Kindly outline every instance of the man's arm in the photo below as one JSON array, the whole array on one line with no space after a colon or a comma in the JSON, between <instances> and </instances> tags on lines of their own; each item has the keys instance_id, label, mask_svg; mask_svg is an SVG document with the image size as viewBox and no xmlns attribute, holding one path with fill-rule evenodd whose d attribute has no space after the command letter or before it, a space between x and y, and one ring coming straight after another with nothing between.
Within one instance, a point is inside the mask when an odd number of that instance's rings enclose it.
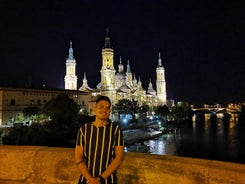
<instances>
[{"instance_id":1,"label":"man's arm","mask_svg":"<svg viewBox=\"0 0 245 184\"><path fill-rule=\"evenodd\" d=\"M104 179L108 178L122 163L124 159L124 146L116 146L115 149L115 155L116 155L112 162L111 162L107 168L101 175Z\"/></svg>"},{"instance_id":2,"label":"man's arm","mask_svg":"<svg viewBox=\"0 0 245 184\"><path fill-rule=\"evenodd\" d=\"M87 166L84 161L83 146L76 146L75 151L75 160L78 167L81 173L86 179L88 182L89 183L100 183L97 178L94 178L90 173L87 167Z\"/></svg>"}]
</instances>

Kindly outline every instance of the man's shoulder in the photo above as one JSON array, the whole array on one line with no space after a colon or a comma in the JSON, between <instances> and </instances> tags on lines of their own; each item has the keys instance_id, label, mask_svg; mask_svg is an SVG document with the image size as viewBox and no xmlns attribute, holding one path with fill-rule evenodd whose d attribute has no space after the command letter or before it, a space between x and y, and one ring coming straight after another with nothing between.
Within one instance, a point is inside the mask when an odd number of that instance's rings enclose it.
<instances>
[{"instance_id":1,"label":"man's shoulder","mask_svg":"<svg viewBox=\"0 0 245 184\"><path fill-rule=\"evenodd\" d=\"M114 121L116 122L110 121L112 122L109 122L112 126L116 128L117 127L121 128L120 122Z\"/></svg>"},{"instance_id":2,"label":"man's shoulder","mask_svg":"<svg viewBox=\"0 0 245 184\"><path fill-rule=\"evenodd\" d=\"M87 122L82 124L81 124L80 128L84 128L83 127L92 125L92 122Z\"/></svg>"}]
</instances>

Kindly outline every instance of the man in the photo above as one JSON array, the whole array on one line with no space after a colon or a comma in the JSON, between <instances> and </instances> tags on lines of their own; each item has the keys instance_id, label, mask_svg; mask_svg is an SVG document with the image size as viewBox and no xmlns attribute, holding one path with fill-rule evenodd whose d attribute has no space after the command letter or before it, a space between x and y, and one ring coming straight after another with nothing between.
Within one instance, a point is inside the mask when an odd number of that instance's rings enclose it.
<instances>
[{"instance_id":1,"label":"man","mask_svg":"<svg viewBox=\"0 0 245 184\"><path fill-rule=\"evenodd\" d=\"M96 102L94 110L95 116L95 121L90 123L86 123L81 126L78 132L75 151L75 159L81 174L79 181L79 184L116 184L117 182L116 173L116 169L120 166L123 161L124 155L124 144L122 132L120 126L114 123L109 121L110 111L111 107L111 103L110 99L106 96L99 96Z\"/></svg>"}]
</instances>

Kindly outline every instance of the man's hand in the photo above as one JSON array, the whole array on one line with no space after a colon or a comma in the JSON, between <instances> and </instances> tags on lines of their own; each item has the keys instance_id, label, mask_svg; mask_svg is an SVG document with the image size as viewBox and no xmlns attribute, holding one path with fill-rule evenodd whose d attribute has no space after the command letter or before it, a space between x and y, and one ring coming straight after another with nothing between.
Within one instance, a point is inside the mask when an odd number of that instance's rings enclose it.
<instances>
[{"instance_id":1,"label":"man's hand","mask_svg":"<svg viewBox=\"0 0 245 184\"><path fill-rule=\"evenodd\" d=\"M87 182L89 184L101 184L99 178L97 177L92 177L88 179Z\"/></svg>"}]
</instances>

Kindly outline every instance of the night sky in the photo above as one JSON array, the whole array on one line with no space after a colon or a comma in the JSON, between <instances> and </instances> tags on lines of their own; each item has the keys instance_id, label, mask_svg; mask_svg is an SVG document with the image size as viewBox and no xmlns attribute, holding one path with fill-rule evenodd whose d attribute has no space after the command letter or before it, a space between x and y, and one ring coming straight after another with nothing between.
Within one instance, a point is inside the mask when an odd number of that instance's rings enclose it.
<instances>
[{"instance_id":1,"label":"night sky","mask_svg":"<svg viewBox=\"0 0 245 184\"><path fill-rule=\"evenodd\" d=\"M131 69L138 79L140 77L144 88L147 89L150 78L155 88L155 72L158 60L158 53L160 52L165 69L168 98L178 101L187 101L191 103L214 103L245 102L245 7L242 0L238 1L214 0L184 0L180 1L174 0L102 0L95 1L91 0L0 0L0 54L1 58L0 79L0 86L19 87L30 87L41 88L44 83L47 88L64 88L65 62L68 56L69 42L73 41L74 56L77 62L78 88L82 85L83 75L85 71L89 86L93 88L100 82L101 56L106 30L108 28L114 52L114 66L117 71L120 55L126 71L127 59L130 63Z\"/></svg>"}]
</instances>

